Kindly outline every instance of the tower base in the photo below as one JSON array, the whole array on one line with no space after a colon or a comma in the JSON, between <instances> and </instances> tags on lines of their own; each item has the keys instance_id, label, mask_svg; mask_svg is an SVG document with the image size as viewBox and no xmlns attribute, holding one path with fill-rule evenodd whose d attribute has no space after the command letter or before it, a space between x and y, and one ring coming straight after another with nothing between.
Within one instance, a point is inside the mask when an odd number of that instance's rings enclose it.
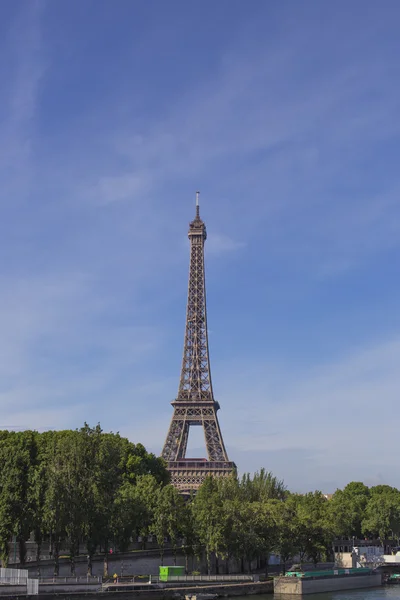
<instances>
[{"instance_id":1,"label":"tower base","mask_svg":"<svg viewBox=\"0 0 400 600\"><path fill-rule=\"evenodd\" d=\"M185 458L177 461L171 461L167 462L167 468L171 476L171 484L175 486L181 493L188 494L192 492L196 492L208 475L215 477L227 477L236 473L236 466L234 462L224 461L219 462L209 461L205 459L189 459Z\"/></svg>"}]
</instances>

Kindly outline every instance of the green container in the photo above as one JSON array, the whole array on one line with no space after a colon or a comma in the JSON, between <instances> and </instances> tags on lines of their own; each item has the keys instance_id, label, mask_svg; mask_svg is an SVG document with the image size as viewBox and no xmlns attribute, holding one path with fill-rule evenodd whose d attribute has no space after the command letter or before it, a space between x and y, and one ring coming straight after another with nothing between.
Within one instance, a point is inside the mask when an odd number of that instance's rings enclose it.
<instances>
[{"instance_id":1,"label":"green container","mask_svg":"<svg viewBox=\"0 0 400 600\"><path fill-rule=\"evenodd\" d=\"M181 566L160 566L159 569L159 580L162 581L168 581L175 577L185 575L185 567Z\"/></svg>"}]
</instances>

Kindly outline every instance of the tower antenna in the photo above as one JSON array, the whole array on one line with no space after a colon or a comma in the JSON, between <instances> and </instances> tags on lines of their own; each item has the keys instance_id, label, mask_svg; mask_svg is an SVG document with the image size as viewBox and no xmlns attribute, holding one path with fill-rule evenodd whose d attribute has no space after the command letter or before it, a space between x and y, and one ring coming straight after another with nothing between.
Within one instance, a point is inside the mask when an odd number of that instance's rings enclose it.
<instances>
[{"instance_id":1,"label":"tower antenna","mask_svg":"<svg viewBox=\"0 0 400 600\"><path fill-rule=\"evenodd\" d=\"M198 190L196 193L196 217L199 218L199 196L200 192Z\"/></svg>"}]
</instances>

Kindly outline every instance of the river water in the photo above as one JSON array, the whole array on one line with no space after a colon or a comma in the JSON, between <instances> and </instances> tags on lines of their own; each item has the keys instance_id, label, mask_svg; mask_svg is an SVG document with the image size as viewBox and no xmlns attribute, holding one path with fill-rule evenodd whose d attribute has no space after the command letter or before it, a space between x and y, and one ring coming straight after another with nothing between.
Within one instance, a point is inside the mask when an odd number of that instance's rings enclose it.
<instances>
[{"instance_id":1,"label":"river water","mask_svg":"<svg viewBox=\"0 0 400 600\"><path fill-rule=\"evenodd\" d=\"M357 590L331 592L327 593L306 595L306 596L279 596L273 595L274 600L298 600L302 598L309 600L400 600L400 585L390 585L378 588ZM272 595L258 595L251 598L262 600L272 600ZM236 597L231 600L248 600L249 597Z\"/></svg>"}]
</instances>

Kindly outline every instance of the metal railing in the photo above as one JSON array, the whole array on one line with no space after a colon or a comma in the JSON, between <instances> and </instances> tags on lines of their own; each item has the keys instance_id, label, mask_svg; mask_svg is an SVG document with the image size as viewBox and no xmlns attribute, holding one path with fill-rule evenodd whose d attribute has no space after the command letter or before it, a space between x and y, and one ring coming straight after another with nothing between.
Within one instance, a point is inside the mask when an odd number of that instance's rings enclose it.
<instances>
[{"instance_id":1,"label":"metal railing","mask_svg":"<svg viewBox=\"0 0 400 600\"><path fill-rule=\"evenodd\" d=\"M38 595L39 591L39 583L38 579L28 579L26 583L27 587L27 595Z\"/></svg>"},{"instance_id":2,"label":"metal railing","mask_svg":"<svg viewBox=\"0 0 400 600\"><path fill-rule=\"evenodd\" d=\"M0 582L4 584L13 584L11 585L25 584L28 577L28 570L24 569L0 568Z\"/></svg>"},{"instance_id":3,"label":"metal railing","mask_svg":"<svg viewBox=\"0 0 400 600\"><path fill-rule=\"evenodd\" d=\"M120 576L116 578L110 577L103 579L103 585L110 586L114 584L135 584L140 585L172 583L212 582L251 582L259 580L259 576L247 574L242 575L234 574L225 574L223 575L190 575L168 576L167 580L160 579L159 575L139 576Z\"/></svg>"},{"instance_id":4,"label":"metal railing","mask_svg":"<svg viewBox=\"0 0 400 600\"><path fill-rule=\"evenodd\" d=\"M78 584L89 583L93 584L97 583L101 584L102 580L102 576L55 576L51 577L43 577L39 578L39 584Z\"/></svg>"},{"instance_id":5,"label":"metal railing","mask_svg":"<svg viewBox=\"0 0 400 600\"><path fill-rule=\"evenodd\" d=\"M0 586L17 586L19 590L21 587L26 589L26 595L38 595L39 583L38 579L34 578L29 578L28 575L29 575L28 570L24 569L0 568Z\"/></svg>"},{"instance_id":6,"label":"metal railing","mask_svg":"<svg viewBox=\"0 0 400 600\"><path fill-rule=\"evenodd\" d=\"M235 575L225 574L223 575L192 575L172 576L168 576L168 582L192 582L197 581L212 582L235 581L254 581L256 576L250 575ZM162 582L158 576L156 577L152 577L152 581Z\"/></svg>"}]
</instances>

